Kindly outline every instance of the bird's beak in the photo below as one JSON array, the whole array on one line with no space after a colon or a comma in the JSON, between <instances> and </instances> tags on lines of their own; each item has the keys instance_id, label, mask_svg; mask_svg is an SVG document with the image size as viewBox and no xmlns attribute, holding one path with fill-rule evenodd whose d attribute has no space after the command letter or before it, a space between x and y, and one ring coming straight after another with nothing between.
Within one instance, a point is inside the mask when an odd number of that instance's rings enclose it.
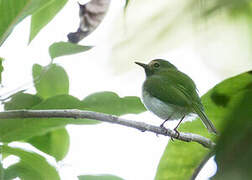
<instances>
[{"instance_id":1,"label":"bird's beak","mask_svg":"<svg viewBox=\"0 0 252 180\"><path fill-rule=\"evenodd\" d=\"M148 68L148 65L143 63L137 62L134 63L136 64L143 67L144 69Z\"/></svg>"}]
</instances>

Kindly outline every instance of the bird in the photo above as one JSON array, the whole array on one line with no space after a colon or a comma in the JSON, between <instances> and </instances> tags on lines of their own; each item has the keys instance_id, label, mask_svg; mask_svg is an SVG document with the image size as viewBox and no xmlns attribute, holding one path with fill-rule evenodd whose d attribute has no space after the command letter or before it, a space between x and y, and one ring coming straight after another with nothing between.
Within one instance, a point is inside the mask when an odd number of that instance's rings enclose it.
<instances>
[{"instance_id":1,"label":"bird","mask_svg":"<svg viewBox=\"0 0 252 180\"><path fill-rule=\"evenodd\" d=\"M217 134L217 130L206 114L203 105L199 96L197 90L196 86L194 82L189 76L182 72L178 70L176 66L167 61L163 59L155 59L150 62L146 64L139 62L134 62L138 65L144 68L145 72L146 78L142 86L142 101L146 108L160 118L164 120L160 127L165 129L164 125L167 121L172 120L179 120L179 122L174 129L178 136L180 135L177 129L185 117L186 116L192 114L197 114L210 133Z\"/></svg>"}]
</instances>

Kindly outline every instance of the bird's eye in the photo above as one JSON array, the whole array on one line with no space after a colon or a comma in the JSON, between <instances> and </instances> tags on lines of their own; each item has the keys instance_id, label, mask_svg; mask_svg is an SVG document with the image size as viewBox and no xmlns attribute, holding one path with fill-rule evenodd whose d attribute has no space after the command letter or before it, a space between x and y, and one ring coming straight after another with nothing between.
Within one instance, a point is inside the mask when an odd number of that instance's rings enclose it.
<instances>
[{"instance_id":1,"label":"bird's eye","mask_svg":"<svg viewBox=\"0 0 252 180\"><path fill-rule=\"evenodd\" d=\"M156 68L160 67L160 64L158 63L154 63L154 67Z\"/></svg>"}]
</instances>

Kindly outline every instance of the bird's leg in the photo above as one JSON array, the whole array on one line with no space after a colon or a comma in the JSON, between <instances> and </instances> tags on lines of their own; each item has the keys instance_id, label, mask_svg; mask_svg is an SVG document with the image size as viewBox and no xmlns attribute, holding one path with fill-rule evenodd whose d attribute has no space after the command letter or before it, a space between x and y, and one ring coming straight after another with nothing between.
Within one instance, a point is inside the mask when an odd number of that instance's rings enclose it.
<instances>
[{"instance_id":1,"label":"bird's leg","mask_svg":"<svg viewBox=\"0 0 252 180\"><path fill-rule=\"evenodd\" d=\"M177 134L176 138L180 137L179 136L179 133L177 129L183 120L185 116L185 114L180 120L176 127L173 129ZM172 138L172 140L173 140L173 139Z\"/></svg>"},{"instance_id":2,"label":"bird's leg","mask_svg":"<svg viewBox=\"0 0 252 180\"><path fill-rule=\"evenodd\" d=\"M161 128L165 128L164 125L170 118L171 117L168 118L164 121L163 122L160 126Z\"/></svg>"},{"instance_id":3,"label":"bird's leg","mask_svg":"<svg viewBox=\"0 0 252 180\"><path fill-rule=\"evenodd\" d=\"M164 128L164 124L169 120L170 120L173 115L173 113L164 121L163 122L160 126L162 128Z\"/></svg>"},{"instance_id":4,"label":"bird's leg","mask_svg":"<svg viewBox=\"0 0 252 180\"><path fill-rule=\"evenodd\" d=\"M169 120L170 120L173 114L173 113L164 121L163 122L160 126L160 128L164 129L166 132L167 130L164 126L165 123ZM158 134L155 135L158 136Z\"/></svg>"}]
</instances>

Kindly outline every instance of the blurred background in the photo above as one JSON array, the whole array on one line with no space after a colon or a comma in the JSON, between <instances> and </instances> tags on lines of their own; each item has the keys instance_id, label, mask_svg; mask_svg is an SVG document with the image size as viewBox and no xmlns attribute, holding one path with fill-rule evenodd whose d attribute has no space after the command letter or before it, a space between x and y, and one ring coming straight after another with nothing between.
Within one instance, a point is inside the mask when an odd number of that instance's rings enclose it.
<instances>
[{"instance_id":1,"label":"blurred background","mask_svg":"<svg viewBox=\"0 0 252 180\"><path fill-rule=\"evenodd\" d=\"M194 80L201 96L221 80L251 69L252 65L251 36L252 3L248 0L165 0L130 0L126 11L124 11L125 1L111 0L110 8L102 24L89 36L79 43L83 45L94 45L94 48L84 53L57 58L54 62L63 66L69 75L70 83L70 94L82 98L92 93L102 91L113 91L122 96L141 95L141 86L145 76L143 70L134 64L134 61L147 62L155 58L163 58L168 60L188 75ZM71 139L70 151L67 156L58 166L62 179L77 179L76 176L82 174L99 174L110 173L121 177L127 180L150 180L154 179L157 166L168 141L167 137L157 137L153 134L140 132L128 128L110 124L103 123L98 125L72 126L67 126ZM14 31L0 49L0 56L4 57L3 88L0 89L0 94L5 95L25 88L30 92L35 92L32 85L32 64L37 63L46 66L51 60L48 53L48 48L53 42L62 41L67 41L67 33L77 30L79 23L78 13L79 9L77 2L84 3L88 1L68 1L62 10L39 34L28 46L30 17L26 19L17 25ZM148 112L138 115L127 115L126 118L159 125L162 121ZM198 180L206 179L214 174L216 169L213 158L199 175ZM26 144L14 143L15 146L25 146L32 149ZM172 128L176 123L172 122L166 126ZM5 161L11 161L7 157ZM54 163L54 159L49 161Z\"/></svg>"}]
</instances>

